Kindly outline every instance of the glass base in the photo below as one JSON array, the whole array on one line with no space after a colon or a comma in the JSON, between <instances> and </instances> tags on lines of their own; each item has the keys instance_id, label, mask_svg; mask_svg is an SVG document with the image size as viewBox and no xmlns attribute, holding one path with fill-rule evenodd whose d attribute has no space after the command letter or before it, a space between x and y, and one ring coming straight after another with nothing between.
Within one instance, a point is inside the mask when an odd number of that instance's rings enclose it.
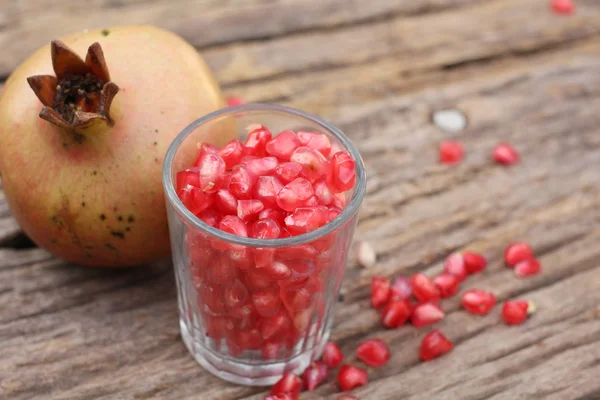
<instances>
[{"instance_id":1,"label":"glass base","mask_svg":"<svg viewBox=\"0 0 600 400\"><path fill-rule=\"evenodd\" d=\"M180 319L181 335L186 346L194 358L203 368L219 378L226 381L241 385L252 386L270 386L277 382L285 372L302 373L310 364L314 360L319 358L329 337L329 329L324 333L320 341L316 343L314 347L296 356L283 361L270 362L266 361L258 363L256 361L246 362L223 356L205 347L204 343L194 340L194 335L189 330L184 321Z\"/></svg>"}]
</instances>

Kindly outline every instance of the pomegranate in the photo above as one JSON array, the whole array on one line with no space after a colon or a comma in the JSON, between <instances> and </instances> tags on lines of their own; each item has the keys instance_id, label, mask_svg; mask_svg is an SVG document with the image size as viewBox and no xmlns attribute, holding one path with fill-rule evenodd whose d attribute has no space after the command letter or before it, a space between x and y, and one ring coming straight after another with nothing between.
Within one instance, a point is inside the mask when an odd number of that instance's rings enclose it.
<instances>
[{"instance_id":1,"label":"pomegranate","mask_svg":"<svg viewBox=\"0 0 600 400\"><path fill-rule=\"evenodd\" d=\"M161 174L163 156L175 136L194 119L225 105L219 88L206 64L193 47L174 34L154 27L134 26L81 32L55 41L40 49L12 73L0 97L0 170L7 199L14 216L34 242L57 256L74 263L98 266L123 266L138 265L168 256L170 249ZM219 146L231 139L216 132L204 139Z\"/></svg>"}]
</instances>

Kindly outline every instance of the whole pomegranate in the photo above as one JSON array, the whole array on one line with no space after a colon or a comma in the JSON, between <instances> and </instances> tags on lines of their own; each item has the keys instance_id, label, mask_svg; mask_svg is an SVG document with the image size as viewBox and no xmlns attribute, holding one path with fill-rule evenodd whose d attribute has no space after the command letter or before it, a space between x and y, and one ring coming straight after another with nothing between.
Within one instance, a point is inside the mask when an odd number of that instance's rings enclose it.
<instances>
[{"instance_id":1,"label":"whole pomegranate","mask_svg":"<svg viewBox=\"0 0 600 400\"><path fill-rule=\"evenodd\" d=\"M56 41L40 49L13 72L0 95L0 169L5 193L14 216L34 242L59 257L78 264L102 266L120 266L139 265L167 256L170 248L161 173L163 157L174 137L193 120L225 105L219 87L205 63L192 46L170 32L147 26L130 26L83 32ZM219 137L199 138L221 146L233 137L218 132ZM84 60L77 55L87 53Z\"/></svg>"}]
</instances>

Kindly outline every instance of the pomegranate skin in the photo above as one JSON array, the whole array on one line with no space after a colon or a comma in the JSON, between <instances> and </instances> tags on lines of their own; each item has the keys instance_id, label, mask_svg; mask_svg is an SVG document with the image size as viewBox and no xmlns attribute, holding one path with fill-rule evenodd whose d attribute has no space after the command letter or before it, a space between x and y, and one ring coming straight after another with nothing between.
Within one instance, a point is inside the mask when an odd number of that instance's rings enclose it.
<instances>
[{"instance_id":1,"label":"pomegranate skin","mask_svg":"<svg viewBox=\"0 0 600 400\"><path fill-rule=\"evenodd\" d=\"M225 105L220 89L211 72L195 49L175 34L150 26L129 26L82 32L60 39L83 59L91 43L99 42L103 49L111 79L120 88L110 109L114 126L76 138L73 134L39 118L42 105L28 85L27 77L43 74L54 75L49 44L38 50L12 73L0 95L0 170L4 192L13 215L27 235L38 245L56 256L76 264L117 267L140 265L167 257L170 251L168 230L161 176L162 162L167 149L177 134L192 121ZM233 138L219 132L205 140L220 146ZM195 145L189 150L191 159L197 149Z\"/></svg>"}]
</instances>

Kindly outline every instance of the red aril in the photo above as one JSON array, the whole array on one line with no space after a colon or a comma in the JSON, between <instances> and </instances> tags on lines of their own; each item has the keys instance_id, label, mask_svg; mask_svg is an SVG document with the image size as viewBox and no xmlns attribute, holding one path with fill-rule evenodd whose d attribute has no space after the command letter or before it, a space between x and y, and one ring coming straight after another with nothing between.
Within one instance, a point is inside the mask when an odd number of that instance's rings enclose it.
<instances>
[{"instance_id":1,"label":"red aril","mask_svg":"<svg viewBox=\"0 0 600 400\"><path fill-rule=\"evenodd\" d=\"M326 206L318 206L316 207L299 207L292 213L286 217L284 221L287 229L292 235L297 235L309 232L315 230L324 225L328 222L329 218L328 210Z\"/></svg>"},{"instance_id":2,"label":"red aril","mask_svg":"<svg viewBox=\"0 0 600 400\"><path fill-rule=\"evenodd\" d=\"M229 309L237 308L242 306L247 300L249 295L248 290L237 278L231 286L225 286L224 291L224 302Z\"/></svg>"},{"instance_id":3,"label":"red aril","mask_svg":"<svg viewBox=\"0 0 600 400\"><path fill-rule=\"evenodd\" d=\"M222 288L218 285L213 285L207 282L205 282L200 288L198 292L198 303L208 307L208 312L212 315L221 315L226 313L227 311L223 298L223 293Z\"/></svg>"},{"instance_id":4,"label":"red aril","mask_svg":"<svg viewBox=\"0 0 600 400\"><path fill-rule=\"evenodd\" d=\"M230 183L229 188L233 195L239 199L250 199L253 193L254 187L257 177L252 173L245 167L241 165L237 165L233 167L231 174L231 179Z\"/></svg>"},{"instance_id":5,"label":"red aril","mask_svg":"<svg viewBox=\"0 0 600 400\"><path fill-rule=\"evenodd\" d=\"M271 338L275 338L279 335L285 334L292 327L292 322L286 310L281 308L278 313L272 317L268 318L261 318L258 325L260 330L261 336L265 341Z\"/></svg>"},{"instance_id":6,"label":"red aril","mask_svg":"<svg viewBox=\"0 0 600 400\"><path fill-rule=\"evenodd\" d=\"M461 162L464 156L464 151L463 147L461 143L456 141L445 141L440 144L439 149L439 161L442 163L451 165L458 164Z\"/></svg>"},{"instance_id":7,"label":"red aril","mask_svg":"<svg viewBox=\"0 0 600 400\"><path fill-rule=\"evenodd\" d=\"M340 208L333 206L335 207L329 207L328 217L330 222L331 221L335 219L335 218L341 214L342 210Z\"/></svg>"},{"instance_id":8,"label":"red aril","mask_svg":"<svg viewBox=\"0 0 600 400\"><path fill-rule=\"evenodd\" d=\"M519 262L514 268L515 275L518 277L523 277L530 276L538 274L541 270L541 264L536 258L531 259Z\"/></svg>"},{"instance_id":9,"label":"red aril","mask_svg":"<svg viewBox=\"0 0 600 400\"><path fill-rule=\"evenodd\" d=\"M371 339L362 342L358 345L357 350L357 357L366 364L373 367L378 367L383 365L387 363L390 358L390 352L389 348L386 343L381 340L377 339Z\"/></svg>"},{"instance_id":10,"label":"red aril","mask_svg":"<svg viewBox=\"0 0 600 400\"><path fill-rule=\"evenodd\" d=\"M347 394L343 394L339 396L337 396L335 400L360 400L359 398L353 395Z\"/></svg>"},{"instance_id":11,"label":"red aril","mask_svg":"<svg viewBox=\"0 0 600 400\"><path fill-rule=\"evenodd\" d=\"M464 258L462 254L458 253L453 253L448 256L444 262L444 272L451 275L455 276L460 283L467 277L468 273L465 264Z\"/></svg>"},{"instance_id":12,"label":"red aril","mask_svg":"<svg viewBox=\"0 0 600 400\"><path fill-rule=\"evenodd\" d=\"M493 158L497 163L505 165L512 165L518 163L519 159L519 154L510 144L502 143L497 145L494 149L492 154Z\"/></svg>"},{"instance_id":13,"label":"red aril","mask_svg":"<svg viewBox=\"0 0 600 400\"><path fill-rule=\"evenodd\" d=\"M251 298L256 310L261 316L266 317L271 317L277 314L281 306L281 302L278 291L271 289L264 289L266 290L258 291L253 293Z\"/></svg>"},{"instance_id":14,"label":"red aril","mask_svg":"<svg viewBox=\"0 0 600 400\"><path fill-rule=\"evenodd\" d=\"M302 389L303 384L301 379L294 373L289 372L284 374L282 378L277 382L273 386L270 391L270 395L282 394L286 393L291 395L294 399L298 397Z\"/></svg>"},{"instance_id":15,"label":"red aril","mask_svg":"<svg viewBox=\"0 0 600 400\"><path fill-rule=\"evenodd\" d=\"M284 280L290 277L291 271L289 267L284 263L280 261L273 261L267 265L263 267L266 273L274 280ZM274 250L272 249L264 249L267 250Z\"/></svg>"},{"instance_id":16,"label":"red aril","mask_svg":"<svg viewBox=\"0 0 600 400\"><path fill-rule=\"evenodd\" d=\"M246 276L246 284L249 289L253 292L261 291L270 287L274 285L274 280L270 276L263 268L252 267L247 270Z\"/></svg>"},{"instance_id":17,"label":"red aril","mask_svg":"<svg viewBox=\"0 0 600 400\"><path fill-rule=\"evenodd\" d=\"M364 385L368 383L368 376L367 372L360 368L350 365L345 364L341 366L337 376L338 383L342 391L348 391L353 389Z\"/></svg>"},{"instance_id":18,"label":"red aril","mask_svg":"<svg viewBox=\"0 0 600 400\"><path fill-rule=\"evenodd\" d=\"M274 157L263 157L261 158L254 158L242 159L241 164L245 166L248 170L257 177L268 175L273 173L276 169L278 165L278 160Z\"/></svg>"},{"instance_id":19,"label":"red aril","mask_svg":"<svg viewBox=\"0 0 600 400\"><path fill-rule=\"evenodd\" d=\"M242 221L239 217L231 215L224 216L219 224L219 229L228 233L230 233L238 236L247 237L248 235L246 224Z\"/></svg>"},{"instance_id":20,"label":"red aril","mask_svg":"<svg viewBox=\"0 0 600 400\"><path fill-rule=\"evenodd\" d=\"M319 204L324 205L328 205L332 204L333 200L333 194L330 189L326 182L325 178L321 178L314 183L314 190L315 196Z\"/></svg>"},{"instance_id":21,"label":"red aril","mask_svg":"<svg viewBox=\"0 0 600 400\"><path fill-rule=\"evenodd\" d=\"M274 172L275 176L284 184L288 183L301 176L302 166L297 163L293 162L283 162L277 166Z\"/></svg>"},{"instance_id":22,"label":"red aril","mask_svg":"<svg viewBox=\"0 0 600 400\"><path fill-rule=\"evenodd\" d=\"M341 210L342 210L346 207L348 199L347 198L346 193L342 192L338 193L334 193L333 198L333 205Z\"/></svg>"},{"instance_id":23,"label":"red aril","mask_svg":"<svg viewBox=\"0 0 600 400\"><path fill-rule=\"evenodd\" d=\"M258 329L254 329L246 330L241 330L237 332L236 337L237 345L244 349L255 350L260 348L263 342L262 338Z\"/></svg>"},{"instance_id":24,"label":"red aril","mask_svg":"<svg viewBox=\"0 0 600 400\"><path fill-rule=\"evenodd\" d=\"M303 146L297 148L290 157L290 161L299 164L302 168L302 172L303 176L312 182L314 182L318 179L325 176L329 169L329 162L319 151L308 147Z\"/></svg>"},{"instance_id":25,"label":"red aril","mask_svg":"<svg viewBox=\"0 0 600 400\"><path fill-rule=\"evenodd\" d=\"M264 400L297 400L296 397L286 393L282 393L284 394L269 395L264 398Z\"/></svg>"},{"instance_id":26,"label":"red aril","mask_svg":"<svg viewBox=\"0 0 600 400\"><path fill-rule=\"evenodd\" d=\"M487 261L484 256L479 253L471 252L463 252L462 256L463 256L465 267L469 274L479 273L485 269L487 265Z\"/></svg>"},{"instance_id":27,"label":"red aril","mask_svg":"<svg viewBox=\"0 0 600 400\"><path fill-rule=\"evenodd\" d=\"M178 192L178 196L182 202L193 214L197 215L211 206L214 202L214 196L208 194L201 189L188 185Z\"/></svg>"},{"instance_id":28,"label":"red aril","mask_svg":"<svg viewBox=\"0 0 600 400\"><path fill-rule=\"evenodd\" d=\"M244 154L249 155L260 157L266 156L266 143L271 140L272 136L270 131L265 127L261 125L252 125L247 128L249 132L248 136L244 145Z\"/></svg>"},{"instance_id":29,"label":"red aril","mask_svg":"<svg viewBox=\"0 0 600 400\"><path fill-rule=\"evenodd\" d=\"M269 341L264 343L261 349L261 355L264 360L273 360L278 358L282 356L283 351L285 348L284 344L278 341Z\"/></svg>"},{"instance_id":30,"label":"red aril","mask_svg":"<svg viewBox=\"0 0 600 400\"><path fill-rule=\"evenodd\" d=\"M304 384L309 392L313 390L324 381L327 376L328 371L327 366L323 363L318 361L314 361L303 373Z\"/></svg>"},{"instance_id":31,"label":"red aril","mask_svg":"<svg viewBox=\"0 0 600 400\"><path fill-rule=\"evenodd\" d=\"M285 211L292 212L301 207L315 194L311 183L307 179L301 178L296 178L296 179L284 186L276 196L276 201L278 206Z\"/></svg>"},{"instance_id":32,"label":"red aril","mask_svg":"<svg viewBox=\"0 0 600 400\"><path fill-rule=\"evenodd\" d=\"M225 284L229 284L236 278L237 274L237 269L232 263L229 257L225 254L221 253L216 259L214 263L210 267L208 273L208 278L211 283L222 285Z\"/></svg>"},{"instance_id":33,"label":"red aril","mask_svg":"<svg viewBox=\"0 0 600 400\"><path fill-rule=\"evenodd\" d=\"M504 253L504 258L506 265L513 267L519 263L534 258L533 250L529 244L524 242L515 242L508 245Z\"/></svg>"},{"instance_id":34,"label":"red aril","mask_svg":"<svg viewBox=\"0 0 600 400\"><path fill-rule=\"evenodd\" d=\"M435 303L439 302L440 296L439 292L435 285L429 278L424 275L419 273L412 276L411 279L411 285L414 296L421 302L426 302L430 301Z\"/></svg>"},{"instance_id":35,"label":"red aril","mask_svg":"<svg viewBox=\"0 0 600 400\"><path fill-rule=\"evenodd\" d=\"M344 192L353 188L356 180L355 161L347 151L342 151L334 154L331 160L331 174L332 190L335 192Z\"/></svg>"},{"instance_id":36,"label":"red aril","mask_svg":"<svg viewBox=\"0 0 600 400\"><path fill-rule=\"evenodd\" d=\"M373 307L377 308L385 305L389 300L391 292L390 287L390 282L387 278L380 276L373 276L371 282L371 303Z\"/></svg>"},{"instance_id":37,"label":"red aril","mask_svg":"<svg viewBox=\"0 0 600 400\"><path fill-rule=\"evenodd\" d=\"M238 106L239 105L246 104L246 102L239 97L235 96L230 96L226 98L226 102L228 107Z\"/></svg>"},{"instance_id":38,"label":"red aril","mask_svg":"<svg viewBox=\"0 0 600 400\"><path fill-rule=\"evenodd\" d=\"M575 8L575 4L573 0L553 0L551 1L551 5L552 11L556 14L558 14L569 15L573 13Z\"/></svg>"},{"instance_id":39,"label":"red aril","mask_svg":"<svg viewBox=\"0 0 600 400\"><path fill-rule=\"evenodd\" d=\"M329 368L334 368L338 366L342 362L344 358L343 354L340 349L335 343L330 341L325 345L321 359L325 365Z\"/></svg>"},{"instance_id":40,"label":"red aril","mask_svg":"<svg viewBox=\"0 0 600 400\"><path fill-rule=\"evenodd\" d=\"M290 157L294 150L300 146L300 141L297 134L290 130L286 130L281 132L272 139L266 144L266 152L271 155L274 156L283 161L289 161Z\"/></svg>"},{"instance_id":41,"label":"red aril","mask_svg":"<svg viewBox=\"0 0 600 400\"><path fill-rule=\"evenodd\" d=\"M315 258L318 254L318 252L311 244L304 244L302 245L295 245L284 247L278 248L277 251L278 256L285 260L309 259L308 260ZM286 228L282 229L282 233L281 237L291 237L289 236L284 236L284 233L290 234L289 233Z\"/></svg>"},{"instance_id":42,"label":"red aril","mask_svg":"<svg viewBox=\"0 0 600 400\"><path fill-rule=\"evenodd\" d=\"M231 141L220 150L218 151L218 155L222 158L225 163L227 169L231 169L232 167L240 162L243 155L243 145L238 139L234 139Z\"/></svg>"},{"instance_id":43,"label":"red aril","mask_svg":"<svg viewBox=\"0 0 600 400\"><path fill-rule=\"evenodd\" d=\"M198 188L200 187L200 177L199 173L200 171L197 167L193 167L177 172L176 179L176 190L179 191L189 185Z\"/></svg>"},{"instance_id":44,"label":"red aril","mask_svg":"<svg viewBox=\"0 0 600 400\"><path fill-rule=\"evenodd\" d=\"M503 305L502 312L502 316L505 323L509 325L515 325L522 324L527 319L528 315L534 311L535 307L532 303L527 301L521 300L516 300L512 301L506 301Z\"/></svg>"},{"instance_id":45,"label":"red aril","mask_svg":"<svg viewBox=\"0 0 600 400\"><path fill-rule=\"evenodd\" d=\"M259 200L253 199L248 200L238 200L237 209L237 215L242 221L246 222L254 219L264 208L263 203Z\"/></svg>"},{"instance_id":46,"label":"red aril","mask_svg":"<svg viewBox=\"0 0 600 400\"><path fill-rule=\"evenodd\" d=\"M281 210L273 208L267 208L259 213L258 218L259 220L266 219L271 219L275 221L280 225L278 226L284 225L284 220L287 215L287 213Z\"/></svg>"},{"instance_id":47,"label":"red aril","mask_svg":"<svg viewBox=\"0 0 600 400\"><path fill-rule=\"evenodd\" d=\"M402 300L392 300L387 304L382 313L381 317L383 325L389 328L395 328L404 325L411 315L412 309L411 305L407 299Z\"/></svg>"},{"instance_id":48,"label":"red aril","mask_svg":"<svg viewBox=\"0 0 600 400\"><path fill-rule=\"evenodd\" d=\"M424 361L428 361L438 357L450 351L453 347L453 343L449 340L437 329L433 330L424 337L421 343L419 354L421 359Z\"/></svg>"},{"instance_id":49,"label":"red aril","mask_svg":"<svg viewBox=\"0 0 600 400\"><path fill-rule=\"evenodd\" d=\"M474 314L483 315L487 314L492 309L495 304L496 300L495 296L490 292L485 291L477 289L469 290L462 294L461 301L462 306L469 312Z\"/></svg>"},{"instance_id":50,"label":"red aril","mask_svg":"<svg viewBox=\"0 0 600 400\"><path fill-rule=\"evenodd\" d=\"M391 287L391 295L390 300L394 301L395 300L405 300L409 299L412 295L412 289L410 279L406 277L402 276L398 276L393 280Z\"/></svg>"},{"instance_id":51,"label":"red aril","mask_svg":"<svg viewBox=\"0 0 600 400\"><path fill-rule=\"evenodd\" d=\"M240 329L253 328L255 327L258 319L258 314L256 311L256 309L250 299L248 299L245 304L241 305L241 306L229 309L229 312L232 317L238 319L238 326Z\"/></svg>"},{"instance_id":52,"label":"red aril","mask_svg":"<svg viewBox=\"0 0 600 400\"><path fill-rule=\"evenodd\" d=\"M319 205L319 203L316 197L317 196L312 196L312 197L308 199L304 205L306 207L315 207Z\"/></svg>"},{"instance_id":53,"label":"red aril","mask_svg":"<svg viewBox=\"0 0 600 400\"><path fill-rule=\"evenodd\" d=\"M255 199L261 200L265 207L276 207L276 197L279 192L283 187L283 185L276 177L270 176L260 176L257 180L255 187Z\"/></svg>"},{"instance_id":54,"label":"red aril","mask_svg":"<svg viewBox=\"0 0 600 400\"><path fill-rule=\"evenodd\" d=\"M200 177L200 188L207 193L214 193L220 188L223 176L226 168L225 163L217 154L206 154L202 159L199 165L198 165Z\"/></svg>"},{"instance_id":55,"label":"red aril","mask_svg":"<svg viewBox=\"0 0 600 400\"><path fill-rule=\"evenodd\" d=\"M215 204L217 208L222 214L229 215L237 215L237 200L230 190L225 188L223 188L216 192L215 199Z\"/></svg>"},{"instance_id":56,"label":"red aril","mask_svg":"<svg viewBox=\"0 0 600 400\"><path fill-rule=\"evenodd\" d=\"M299 131L297 134L299 141L302 146L306 146L317 150L325 157L329 156L331 149L331 143L327 135L321 133L311 132L305 132Z\"/></svg>"},{"instance_id":57,"label":"red aril","mask_svg":"<svg viewBox=\"0 0 600 400\"><path fill-rule=\"evenodd\" d=\"M215 210L210 208L209 208L198 214L197 217L205 223L213 227L217 227L221 219L221 214Z\"/></svg>"},{"instance_id":58,"label":"red aril","mask_svg":"<svg viewBox=\"0 0 600 400\"><path fill-rule=\"evenodd\" d=\"M421 327L425 326L441 321L445 315L442 309L436 304L430 302L426 302L418 305L412 310L411 319L412 324L416 327Z\"/></svg>"},{"instance_id":59,"label":"red aril","mask_svg":"<svg viewBox=\"0 0 600 400\"><path fill-rule=\"evenodd\" d=\"M257 220L253 224L250 233L250 237L260 239L274 239L278 238L281 232L281 228L279 224L274 220L270 218L266 218Z\"/></svg>"},{"instance_id":60,"label":"red aril","mask_svg":"<svg viewBox=\"0 0 600 400\"><path fill-rule=\"evenodd\" d=\"M455 295L458 289L459 282L457 278L453 275L445 273L436 277L435 277L433 281L436 286L437 287L442 298L446 298Z\"/></svg>"}]
</instances>

